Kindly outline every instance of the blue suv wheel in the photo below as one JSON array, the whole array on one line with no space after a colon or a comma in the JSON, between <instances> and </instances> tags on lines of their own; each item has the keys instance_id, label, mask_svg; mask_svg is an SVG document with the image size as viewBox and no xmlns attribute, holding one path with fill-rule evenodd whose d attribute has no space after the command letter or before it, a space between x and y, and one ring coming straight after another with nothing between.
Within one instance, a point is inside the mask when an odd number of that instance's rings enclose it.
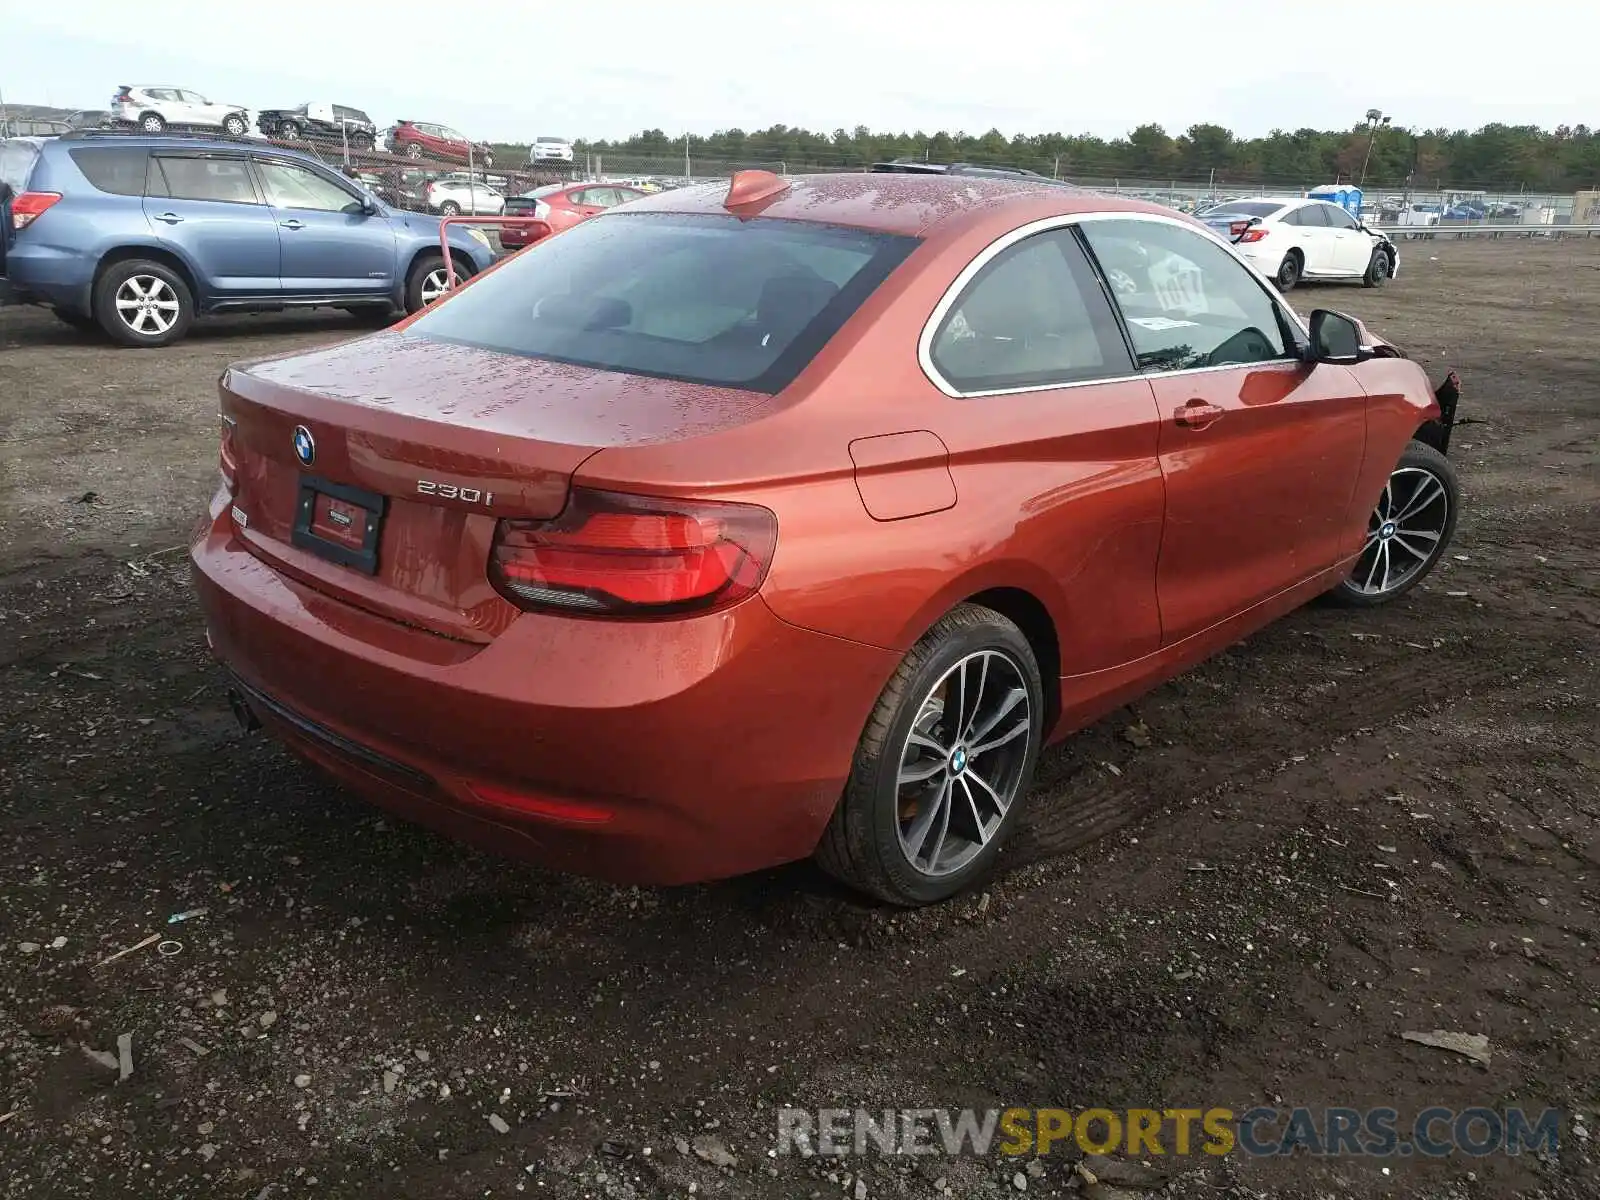
<instances>
[{"instance_id":1,"label":"blue suv wheel","mask_svg":"<svg viewBox=\"0 0 1600 1200\"><path fill-rule=\"evenodd\" d=\"M194 303L189 287L179 275L164 264L151 260L131 259L115 263L103 273L94 291L94 315L107 334L124 345L139 347L159 347L177 340L185 334L194 317Z\"/></svg>"}]
</instances>

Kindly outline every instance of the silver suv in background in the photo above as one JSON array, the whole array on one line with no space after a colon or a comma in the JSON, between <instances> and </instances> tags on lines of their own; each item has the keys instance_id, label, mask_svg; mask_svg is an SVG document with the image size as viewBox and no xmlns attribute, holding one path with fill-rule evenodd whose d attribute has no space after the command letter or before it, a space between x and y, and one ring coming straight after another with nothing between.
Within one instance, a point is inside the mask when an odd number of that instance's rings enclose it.
<instances>
[{"instance_id":1,"label":"silver suv in background","mask_svg":"<svg viewBox=\"0 0 1600 1200\"><path fill-rule=\"evenodd\" d=\"M122 85L110 104L111 118L122 124L134 126L146 133L159 133L169 127L218 129L232 137L243 137L250 127L247 111L242 106L214 103L197 92L169 86Z\"/></svg>"}]
</instances>

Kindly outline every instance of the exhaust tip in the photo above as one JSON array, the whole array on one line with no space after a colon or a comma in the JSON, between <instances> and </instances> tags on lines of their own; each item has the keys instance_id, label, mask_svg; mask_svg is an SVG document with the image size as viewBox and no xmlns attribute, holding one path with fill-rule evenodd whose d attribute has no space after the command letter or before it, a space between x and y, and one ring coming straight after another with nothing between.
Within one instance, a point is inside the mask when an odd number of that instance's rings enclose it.
<instances>
[{"instance_id":1,"label":"exhaust tip","mask_svg":"<svg viewBox=\"0 0 1600 1200\"><path fill-rule=\"evenodd\" d=\"M261 722L250 707L243 694L236 688L229 688L227 694L228 703L242 731L249 734L261 729Z\"/></svg>"}]
</instances>

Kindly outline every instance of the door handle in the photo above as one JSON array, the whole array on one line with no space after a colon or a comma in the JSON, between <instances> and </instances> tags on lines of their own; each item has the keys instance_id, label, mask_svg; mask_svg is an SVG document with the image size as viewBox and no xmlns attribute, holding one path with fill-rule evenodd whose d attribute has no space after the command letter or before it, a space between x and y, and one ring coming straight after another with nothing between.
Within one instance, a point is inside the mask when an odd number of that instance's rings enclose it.
<instances>
[{"instance_id":1,"label":"door handle","mask_svg":"<svg viewBox=\"0 0 1600 1200\"><path fill-rule=\"evenodd\" d=\"M158 215L156 219L169 224L174 224L181 223L184 218L172 212L167 212Z\"/></svg>"},{"instance_id":2,"label":"door handle","mask_svg":"<svg viewBox=\"0 0 1600 1200\"><path fill-rule=\"evenodd\" d=\"M1225 412L1224 408L1196 398L1191 400L1174 412L1174 419L1178 425L1190 428L1203 428L1221 417Z\"/></svg>"},{"instance_id":3,"label":"door handle","mask_svg":"<svg viewBox=\"0 0 1600 1200\"><path fill-rule=\"evenodd\" d=\"M304 227L304 223L297 219L292 219L280 222L281 227L293 230L297 230Z\"/></svg>"}]
</instances>

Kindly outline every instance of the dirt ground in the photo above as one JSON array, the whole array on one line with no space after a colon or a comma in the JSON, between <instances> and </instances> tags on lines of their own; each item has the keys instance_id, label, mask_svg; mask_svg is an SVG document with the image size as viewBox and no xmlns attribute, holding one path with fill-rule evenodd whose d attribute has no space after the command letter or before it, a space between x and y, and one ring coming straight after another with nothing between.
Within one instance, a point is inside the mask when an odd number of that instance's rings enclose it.
<instances>
[{"instance_id":1,"label":"dirt ground","mask_svg":"<svg viewBox=\"0 0 1600 1200\"><path fill-rule=\"evenodd\" d=\"M1557 1107L1565 1113L1557 1155L1167 1160L1173 1196L1600 1196L1600 1172L1586 1136L1600 1108L1600 963L1597 958L1600 485L1600 241L1405 242L1402 276L1386 290L1304 289L1292 299L1360 314L1439 372L1459 368L1466 393L1455 447L1466 499L1454 552L1424 588L1378 614L1307 608L1046 756L1026 827L987 893L910 915L862 905L804 866L712 886L648 892L547 875L385 819L231 718L190 595L182 547L215 477L214 380L227 362L353 335L337 314L222 319L164 352L119 351L36 310L0 311L0 1195L11 1197L745 1197L997 1195L1018 1192L1018 1161L774 1156L777 1106L1228 1106ZM1019 1180L1031 1195L1118 1195L1057 1152ZM1404 1030L1487 1034L1489 1064L1400 1039ZM1087 804L1103 815L1106 838L1069 846L1059 814ZM171 956L150 945L100 967L106 956L156 933L182 944ZM132 1077L117 1082L120 1034L131 1034Z\"/></svg>"}]
</instances>

